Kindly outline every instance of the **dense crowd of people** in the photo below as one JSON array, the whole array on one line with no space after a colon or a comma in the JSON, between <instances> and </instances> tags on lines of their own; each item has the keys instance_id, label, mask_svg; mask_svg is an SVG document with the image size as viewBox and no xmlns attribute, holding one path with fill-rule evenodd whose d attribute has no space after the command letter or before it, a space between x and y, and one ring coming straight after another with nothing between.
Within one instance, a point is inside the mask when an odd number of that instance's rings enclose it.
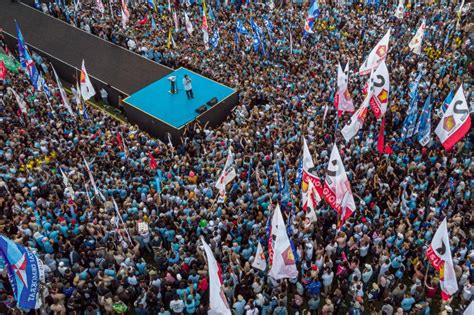
<instances>
[{"instance_id":1,"label":"dense crowd of people","mask_svg":"<svg viewBox=\"0 0 474 315\"><path fill-rule=\"evenodd\" d=\"M155 11L145 3L129 3L130 19L124 29L120 17L120 3L103 1L105 13L97 11L96 1L65 4L38 1L41 10L100 37L171 67L184 66L241 91L238 107L220 127L189 125L179 145L165 144L87 105L88 118L78 114L82 106L72 105L78 115L71 115L63 106L48 61L34 54L37 66L42 69L53 96L32 89L27 73L9 71L6 80L0 83L1 233L36 251L44 262L47 280L43 288L43 312L55 314L207 314L209 299L208 271L199 238L204 235L221 267L225 296L235 314L461 314L473 298L474 264L472 194L472 139L470 133L447 153L433 134L430 144L424 148L413 138L401 140L401 129L408 109L410 85L420 72L423 76L419 86L420 108L428 94L433 99L432 127L439 121L438 111L449 92L463 84L467 101L472 103L473 45L469 11L458 15L459 2L424 4L417 2L407 6L402 20L393 16L398 3L386 1L377 5L353 3L321 4L313 35L304 36L303 27L308 5L296 5L289 2L207 2L210 34L219 29L219 45L205 50L201 31L202 3L158 3ZM345 142L339 131L351 115L338 118L333 106L338 62L350 65L350 89L356 108L363 102L362 90L369 76L359 76L356 69L389 27L393 31L386 63L390 71L391 88L384 135L390 150L379 156L376 146L379 123L370 112L362 130L349 142ZM335 211L323 201L317 206L317 222L307 222L302 208L300 186L295 184L303 137L307 139L316 167L313 171L323 179L333 142L337 143L356 198L357 212L339 228ZM251 266L259 242L267 239L266 226L276 204L282 201L275 166L278 162L290 185L290 199L281 205L286 219L294 209L291 239L297 252L299 277L277 281ZM459 290L449 301L440 300L439 275L430 265L424 253L440 223L446 216ZM217 202L218 194L214 186L222 170L229 147L235 154L236 179L228 186L225 203ZM236 34L237 19L251 32L251 18L265 30L265 50L254 51L252 35ZM5 270L0 279L0 313L14 312L15 304ZM427 25L421 55L412 54L407 45L424 17ZM20 109L10 87L27 102L27 114ZM183 23L185 10L196 30L190 36ZM100 193L96 194L86 168L88 163ZM66 175L74 191L66 189L61 171ZM265 28L265 19L273 24L272 32ZM172 12L177 12L177 30ZM169 41L171 28L174 44Z\"/></svg>"}]
</instances>

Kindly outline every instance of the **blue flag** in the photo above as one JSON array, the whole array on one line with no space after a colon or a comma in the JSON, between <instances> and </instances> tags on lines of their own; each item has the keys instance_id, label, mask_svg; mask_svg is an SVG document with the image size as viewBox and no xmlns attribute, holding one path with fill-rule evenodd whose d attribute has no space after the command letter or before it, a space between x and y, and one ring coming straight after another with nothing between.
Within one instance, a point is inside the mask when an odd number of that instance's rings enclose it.
<instances>
[{"instance_id":1,"label":"blue flag","mask_svg":"<svg viewBox=\"0 0 474 315\"><path fill-rule=\"evenodd\" d=\"M160 169L158 169L157 172L156 182L157 190L158 193L161 193L162 191L161 185L162 181L162 170Z\"/></svg>"},{"instance_id":2,"label":"blue flag","mask_svg":"<svg viewBox=\"0 0 474 315\"><path fill-rule=\"evenodd\" d=\"M295 185L298 186L301 184L303 176L303 159L301 158L298 165L297 174L295 181Z\"/></svg>"},{"instance_id":3,"label":"blue flag","mask_svg":"<svg viewBox=\"0 0 474 315\"><path fill-rule=\"evenodd\" d=\"M417 131L418 133L417 138L419 143L423 146L427 145L428 144L430 140L431 124L431 107L432 107L430 94L425 101L417 126L415 134Z\"/></svg>"},{"instance_id":4,"label":"blue flag","mask_svg":"<svg viewBox=\"0 0 474 315\"><path fill-rule=\"evenodd\" d=\"M418 96L416 95L411 101L409 106L407 115L405 118L402 129L401 136L401 140L403 141L407 138L411 137L413 134L415 130L416 125L418 108L417 104L418 100Z\"/></svg>"},{"instance_id":5,"label":"blue flag","mask_svg":"<svg viewBox=\"0 0 474 315\"><path fill-rule=\"evenodd\" d=\"M273 34L273 25L271 21L272 20L269 20L265 15L263 18L264 24L270 36L274 35Z\"/></svg>"},{"instance_id":6,"label":"blue flag","mask_svg":"<svg viewBox=\"0 0 474 315\"><path fill-rule=\"evenodd\" d=\"M152 15L151 20L151 29L154 30L156 29L156 23Z\"/></svg>"},{"instance_id":7,"label":"blue flag","mask_svg":"<svg viewBox=\"0 0 474 315\"><path fill-rule=\"evenodd\" d=\"M312 2L308 10L306 20L305 18L304 34L305 38L307 36L311 33L313 33L312 29L315 23L315 21L320 15L319 7L318 2L317 0L312 0Z\"/></svg>"},{"instance_id":8,"label":"blue flag","mask_svg":"<svg viewBox=\"0 0 474 315\"><path fill-rule=\"evenodd\" d=\"M279 161L277 161L277 163L275 165L275 171L277 172L278 186L278 190L280 193L283 189L283 186L281 170Z\"/></svg>"},{"instance_id":9,"label":"blue flag","mask_svg":"<svg viewBox=\"0 0 474 315\"><path fill-rule=\"evenodd\" d=\"M291 196L290 193L289 185L287 176L285 174L285 182L281 198L281 204L283 208L286 208Z\"/></svg>"},{"instance_id":10,"label":"blue flag","mask_svg":"<svg viewBox=\"0 0 474 315\"><path fill-rule=\"evenodd\" d=\"M215 50L218 46L219 40L220 39L219 34L219 30L216 28L210 40L210 44Z\"/></svg>"},{"instance_id":11,"label":"blue flag","mask_svg":"<svg viewBox=\"0 0 474 315\"><path fill-rule=\"evenodd\" d=\"M32 58L31 57L25 44L24 39L19 26L16 21L16 27L18 42L18 49L20 58L20 62L23 68L27 70L29 75L30 80L35 89L38 89L38 85L39 73Z\"/></svg>"},{"instance_id":12,"label":"blue flag","mask_svg":"<svg viewBox=\"0 0 474 315\"><path fill-rule=\"evenodd\" d=\"M40 307L40 286L41 282L44 282L44 273L43 264L39 258L34 254L21 245L16 243L4 236L0 234L0 255L3 259L7 268L9 280L12 287L15 299L17 303L17 307L24 310L36 309Z\"/></svg>"},{"instance_id":13,"label":"blue flag","mask_svg":"<svg viewBox=\"0 0 474 315\"><path fill-rule=\"evenodd\" d=\"M421 73L419 73L416 78L414 82L412 82L409 84L410 90L409 95L411 99L415 98L415 97L418 93L418 87L422 76Z\"/></svg>"},{"instance_id":14,"label":"blue flag","mask_svg":"<svg viewBox=\"0 0 474 315\"><path fill-rule=\"evenodd\" d=\"M452 89L449 94L447 96L442 105L442 113L444 114L449 106L454 96L454 92Z\"/></svg>"},{"instance_id":15,"label":"blue flag","mask_svg":"<svg viewBox=\"0 0 474 315\"><path fill-rule=\"evenodd\" d=\"M237 32L243 35L248 35L249 33L247 29L245 27L242 21L241 20L237 20L236 23L236 32Z\"/></svg>"}]
</instances>

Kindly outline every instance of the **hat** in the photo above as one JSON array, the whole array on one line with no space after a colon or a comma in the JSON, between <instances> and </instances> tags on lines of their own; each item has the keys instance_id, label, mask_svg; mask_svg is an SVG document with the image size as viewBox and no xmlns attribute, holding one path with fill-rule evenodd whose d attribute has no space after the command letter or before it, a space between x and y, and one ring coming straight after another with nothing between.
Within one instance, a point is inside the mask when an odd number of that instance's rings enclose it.
<instances>
[{"instance_id":1,"label":"hat","mask_svg":"<svg viewBox=\"0 0 474 315\"><path fill-rule=\"evenodd\" d=\"M355 302L354 307L354 308L359 309L360 307L360 303L359 302Z\"/></svg>"},{"instance_id":2,"label":"hat","mask_svg":"<svg viewBox=\"0 0 474 315\"><path fill-rule=\"evenodd\" d=\"M238 295L237 299L239 300L237 301L243 301L243 296L242 295Z\"/></svg>"}]
</instances>

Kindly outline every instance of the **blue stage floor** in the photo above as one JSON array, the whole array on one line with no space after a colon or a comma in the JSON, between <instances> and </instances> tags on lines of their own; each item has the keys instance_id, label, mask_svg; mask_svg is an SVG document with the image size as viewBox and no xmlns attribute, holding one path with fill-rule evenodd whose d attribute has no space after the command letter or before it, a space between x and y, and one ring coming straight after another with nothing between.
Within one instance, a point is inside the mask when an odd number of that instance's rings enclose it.
<instances>
[{"instance_id":1,"label":"blue stage floor","mask_svg":"<svg viewBox=\"0 0 474 315\"><path fill-rule=\"evenodd\" d=\"M176 76L178 90L178 94L169 94L170 84L169 80L165 77L155 82L136 92L123 101L141 111L158 119L175 128L180 128L192 121L199 115L195 110L206 103L215 96L219 103L236 91L232 89L184 68L179 68L168 76ZM192 79L194 99L188 100L182 83L185 73Z\"/></svg>"}]
</instances>

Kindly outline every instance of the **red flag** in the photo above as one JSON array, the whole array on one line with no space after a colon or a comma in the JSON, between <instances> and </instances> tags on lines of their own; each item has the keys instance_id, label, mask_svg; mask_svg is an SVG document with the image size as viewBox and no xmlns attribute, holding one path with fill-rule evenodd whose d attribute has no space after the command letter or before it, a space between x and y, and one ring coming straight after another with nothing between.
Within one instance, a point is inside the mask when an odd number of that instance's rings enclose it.
<instances>
[{"instance_id":1,"label":"red flag","mask_svg":"<svg viewBox=\"0 0 474 315\"><path fill-rule=\"evenodd\" d=\"M149 165L152 170L156 170L158 166L157 163L157 162L151 153L148 154L150 159L149 164Z\"/></svg>"},{"instance_id":2,"label":"red flag","mask_svg":"<svg viewBox=\"0 0 474 315\"><path fill-rule=\"evenodd\" d=\"M121 136L119 132L116 132L116 136L120 150L123 151L125 151L124 148L123 142Z\"/></svg>"},{"instance_id":3,"label":"red flag","mask_svg":"<svg viewBox=\"0 0 474 315\"><path fill-rule=\"evenodd\" d=\"M385 122L385 118L383 118L381 123L380 128L379 134L378 136L377 147L379 154L380 155L384 153L384 132Z\"/></svg>"},{"instance_id":4,"label":"red flag","mask_svg":"<svg viewBox=\"0 0 474 315\"><path fill-rule=\"evenodd\" d=\"M3 61L4 60L0 60L0 80L4 80L6 79L7 71L7 70Z\"/></svg>"},{"instance_id":5,"label":"red flag","mask_svg":"<svg viewBox=\"0 0 474 315\"><path fill-rule=\"evenodd\" d=\"M140 25L144 25L148 23L148 15L144 15L146 16L141 20L140 19L137 23Z\"/></svg>"}]
</instances>

